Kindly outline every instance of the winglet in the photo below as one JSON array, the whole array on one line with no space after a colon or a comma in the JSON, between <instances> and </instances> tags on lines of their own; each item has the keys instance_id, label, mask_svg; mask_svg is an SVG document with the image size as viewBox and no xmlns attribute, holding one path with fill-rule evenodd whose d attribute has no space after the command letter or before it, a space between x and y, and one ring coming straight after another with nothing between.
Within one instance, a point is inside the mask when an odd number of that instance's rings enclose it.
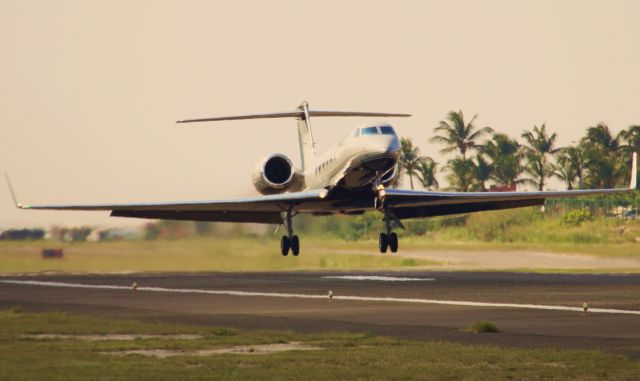
<instances>
[{"instance_id":1,"label":"winglet","mask_svg":"<svg viewBox=\"0 0 640 381\"><path fill-rule=\"evenodd\" d=\"M632 189L636 189L637 187L637 153L633 151L632 157L632 161L631 178L629 188Z\"/></svg>"},{"instance_id":2,"label":"winglet","mask_svg":"<svg viewBox=\"0 0 640 381\"><path fill-rule=\"evenodd\" d=\"M26 207L24 206L18 202L13 188L10 181L8 174L5 171L4 176L6 181L11 195L14 203L16 207L22 209Z\"/></svg>"}]
</instances>

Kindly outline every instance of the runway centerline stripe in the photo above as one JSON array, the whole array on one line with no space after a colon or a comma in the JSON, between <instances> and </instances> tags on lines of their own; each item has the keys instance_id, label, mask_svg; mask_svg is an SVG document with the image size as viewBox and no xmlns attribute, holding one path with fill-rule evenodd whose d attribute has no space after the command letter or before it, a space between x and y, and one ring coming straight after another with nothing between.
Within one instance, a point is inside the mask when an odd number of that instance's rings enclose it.
<instances>
[{"instance_id":1,"label":"runway centerline stripe","mask_svg":"<svg viewBox=\"0 0 640 381\"><path fill-rule=\"evenodd\" d=\"M309 299L328 299L328 295L261 292L226 290L189 289L154 287L137 287L136 291L132 291L132 287L128 286L108 285L44 281L26 280L0 280L0 283L30 286L40 286L66 288L119 290L128 290L134 292L145 291L149 292L195 294L266 297ZM566 311L583 312L582 307L576 307L532 304L498 303L463 301L443 300L412 298L375 297L339 295L334 294L332 300L381 302L400 303L431 304L476 307L490 307L543 310ZM631 315L640 315L640 311L602 308L589 308L588 311L592 313L626 314Z\"/></svg>"}]
</instances>

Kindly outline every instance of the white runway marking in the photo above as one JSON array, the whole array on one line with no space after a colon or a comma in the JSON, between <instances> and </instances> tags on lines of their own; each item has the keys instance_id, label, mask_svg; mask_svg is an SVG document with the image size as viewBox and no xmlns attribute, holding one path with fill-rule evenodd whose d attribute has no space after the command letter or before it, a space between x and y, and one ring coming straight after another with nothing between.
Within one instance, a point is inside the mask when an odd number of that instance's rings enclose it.
<instances>
[{"instance_id":1,"label":"white runway marking","mask_svg":"<svg viewBox=\"0 0 640 381\"><path fill-rule=\"evenodd\" d=\"M381 276L377 276L355 275L344 275L342 276L323 276L322 279L332 279L355 280L366 281L370 280L375 281L395 282L416 281L434 281L434 278L413 278L403 277Z\"/></svg>"},{"instance_id":2,"label":"white runway marking","mask_svg":"<svg viewBox=\"0 0 640 381\"><path fill-rule=\"evenodd\" d=\"M0 283L8 284L68 288L123 290L134 292L146 291L150 292L204 294L217 295L274 297L285 298L314 299L328 299L328 295L258 292L223 290L185 289L154 287L138 287L136 291L132 291L131 286L101 285L59 282L26 280L0 280ZM544 310L565 311L582 312L582 307L577 307L529 304L497 303L463 301L439 300L412 298L375 297L334 295L332 300L363 301L402 303L432 304L477 307L491 307ZM589 308L589 313L602 313L617 314L640 315L640 311L602 308Z\"/></svg>"}]
</instances>

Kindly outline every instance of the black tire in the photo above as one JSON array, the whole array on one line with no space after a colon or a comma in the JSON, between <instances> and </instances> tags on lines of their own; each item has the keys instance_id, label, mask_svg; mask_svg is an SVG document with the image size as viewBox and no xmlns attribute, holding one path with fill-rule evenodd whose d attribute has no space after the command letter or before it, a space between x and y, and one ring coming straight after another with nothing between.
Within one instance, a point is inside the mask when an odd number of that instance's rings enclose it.
<instances>
[{"instance_id":1,"label":"black tire","mask_svg":"<svg viewBox=\"0 0 640 381\"><path fill-rule=\"evenodd\" d=\"M282 236L281 241L281 253L283 256L287 256L289 252L291 245L290 241L287 236Z\"/></svg>"},{"instance_id":2,"label":"black tire","mask_svg":"<svg viewBox=\"0 0 640 381\"><path fill-rule=\"evenodd\" d=\"M388 243L389 244L387 235L384 233L380 233L379 238L379 249L381 253L386 253L388 247Z\"/></svg>"},{"instance_id":3,"label":"black tire","mask_svg":"<svg viewBox=\"0 0 640 381\"><path fill-rule=\"evenodd\" d=\"M297 235L294 235L291 240L290 244L293 256L298 256L300 248L299 239Z\"/></svg>"},{"instance_id":4,"label":"black tire","mask_svg":"<svg viewBox=\"0 0 640 381\"><path fill-rule=\"evenodd\" d=\"M398 238L396 233L394 232L389 235L389 247L392 253L396 253L398 249Z\"/></svg>"}]
</instances>

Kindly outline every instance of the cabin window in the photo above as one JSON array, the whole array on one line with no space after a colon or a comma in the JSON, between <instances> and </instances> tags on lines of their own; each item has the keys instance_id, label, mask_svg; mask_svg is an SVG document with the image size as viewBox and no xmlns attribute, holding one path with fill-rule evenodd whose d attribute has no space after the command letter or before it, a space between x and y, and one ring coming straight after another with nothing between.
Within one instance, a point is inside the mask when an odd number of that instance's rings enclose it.
<instances>
[{"instance_id":1,"label":"cabin window","mask_svg":"<svg viewBox=\"0 0 640 381\"><path fill-rule=\"evenodd\" d=\"M394 129L390 126L381 126L380 129L382 134L395 135Z\"/></svg>"},{"instance_id":2,"label":"cabin window","mask_svg":"<svg viewBox=\"0 0 640 381\"><path fill-rule=\"evenodd\" d=\"M362 128L362 135L375 135L379 133L377 127L365 127L367 128Z\"/></svg>"}]
</instances>

